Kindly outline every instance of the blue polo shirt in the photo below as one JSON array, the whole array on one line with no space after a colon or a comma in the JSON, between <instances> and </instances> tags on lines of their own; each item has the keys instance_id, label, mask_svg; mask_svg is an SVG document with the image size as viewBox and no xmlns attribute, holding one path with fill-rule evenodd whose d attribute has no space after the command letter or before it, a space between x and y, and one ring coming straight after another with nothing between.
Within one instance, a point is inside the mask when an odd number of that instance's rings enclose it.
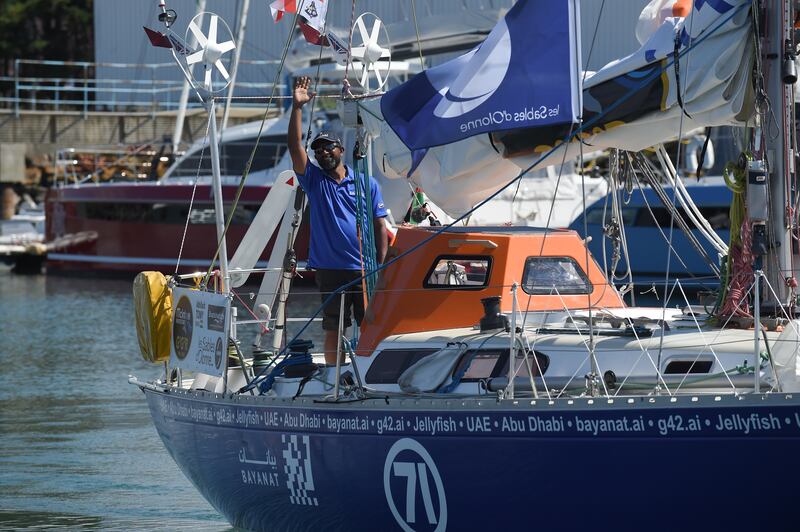
<instances>
[{"instance_id":1,"label":"blue polo shirt","mask_svg":"<svg viewBox=\"0 0 800 532\"><path fill-rule=\"evenodd\" d=\"M320 168L309 161L304 175L298 175L299 182L309 198L311 236L308 267L322 269L361 270L361 261L356 226L356 191L353 171L349 166L345 166L347 175L339 184ZM375 218L381 218L387 215L380 190L375 179L370 176L370 183L373 214Z\"/></svg>"}]
</instances>

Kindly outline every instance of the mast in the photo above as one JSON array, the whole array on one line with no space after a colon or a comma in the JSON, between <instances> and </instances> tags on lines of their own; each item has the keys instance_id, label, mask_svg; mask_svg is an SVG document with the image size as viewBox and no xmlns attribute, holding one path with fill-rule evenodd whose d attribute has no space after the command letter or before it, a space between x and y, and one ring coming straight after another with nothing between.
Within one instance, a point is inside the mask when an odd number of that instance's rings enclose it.
<instances>
[{"instance_id":1,"label":"mast","mask_svg":"<svg viewBox=\"0 0 800 532\"><path fill-rule=\"evenodd\" d=\"M763 63L766 69L767 93L774 112L766 117L762 126L762 142L766 142L766 154L768 162L770 219L766 221L768 242L772 259L764 264L765 276L780 300L771 303L787 304L789 295L787 279L793 277L792 266L792 246L791 231L792 221L787 206L795 170L793 156L793 125L794 83L797 79L793 69L783 67L794 60L794 50L790 49L793 27L793 9L791 0L763 1L766 28L762 28L762 33L765 37L762 47ZM766 290L767 297L775 299L770 290ZM757 229L754 224L754 244Z\"/></svg>"},{"instance_id":2,"label":"mast","mask_svg":"<svg viewBox=\"0 0 800 532\"><path fill-rule=\"evenodd\" d=\"M206 103L209 115L210 126L209 137L209 143L211 155L212 171L212 182L215 210L215 218L219 251L220 269L223 279L223 283L220 292L227 294L230 289L230 275L228 269L228 262L225 229L224 210L222 192L218 138L216 120L216 109L214 96L210 92L211 86L206 87L209 92Z\"/></svg>"},{"instance_id":3,"label":"mast","mask_svg":"<svg viewBox=\"0 0 800 532\"><path fill-rule=\"evenodd\" d=\"M176 119L172 142L172 146L173 154L177 152L181 141L189 95L191 83L187 77L184 82L181 93ZM205 12L206 0L197 0L197 7L195 16ZM190 48L195 48L197 43L196 38L192 35L189 42ZM188 66L190 75L193 70L193 65Z\"/></svg>"}]
</instances>

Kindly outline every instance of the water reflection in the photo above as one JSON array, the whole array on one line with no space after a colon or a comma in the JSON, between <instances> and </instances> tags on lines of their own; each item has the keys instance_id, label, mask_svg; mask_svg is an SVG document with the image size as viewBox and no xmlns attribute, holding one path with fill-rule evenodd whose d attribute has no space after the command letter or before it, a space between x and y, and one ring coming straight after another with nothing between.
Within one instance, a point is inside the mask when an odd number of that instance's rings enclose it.
<instances>
[{"instance_id":1,"label":"water reflection","mask_svg":"<svg viewBox=\"0 0 800 532\"><path fill-rule=\"evenodd\" d=\"M80 279L0 274L0 426L0 530L47 528L121 530L230 530L229 526L182 475L164 449L153 427L141 391L126 382L129 374L152 380L161 370L143 361L138 355L133 319L130 281Z\"/></svg>"},{"instance_id":2,"label":"water reflection","mask_svg":"<svg viewBox=\"0 0 800 532\"><path fill-rule=\"evenodd\" d=\"M65 513L57 513L42 511L0 510L0 530L26 530L59 529L112 530L120 531L135 530L156 530L195 531L232 531L237 530L229 527L223 528L194 520L182 519L173 519L166 521L158 519L143 519L139 520L80 515Z\"/></svg>"}]
</instances>

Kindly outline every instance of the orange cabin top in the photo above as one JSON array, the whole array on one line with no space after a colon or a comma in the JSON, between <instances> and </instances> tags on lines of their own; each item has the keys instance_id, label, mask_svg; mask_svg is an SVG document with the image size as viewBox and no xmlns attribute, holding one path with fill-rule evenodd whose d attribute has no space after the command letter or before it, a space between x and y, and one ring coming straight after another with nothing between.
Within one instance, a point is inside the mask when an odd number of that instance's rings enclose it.
<instances>
[{"instance_id":1,"label":"orange cabin top","mask_svg":"<svg viewBox=\"0 0 800 532\"><path fill-rule=\"evenodd\" d=\"M501 312L508 313L512 311L511 287L516 281L518 308L523 311L534 311L597 308L622 308L624 303L615 288L611 286L575 231L510 226L506 227L453 227L436 236L436 227L401 227L387 255L387 261L415 248L412 252L393 263L379 274L375 293L366 312L357 351L367 356L385 337L396 334L474 326L484 314L480 299L501 295Z\"/></svg>"}]
</instances>

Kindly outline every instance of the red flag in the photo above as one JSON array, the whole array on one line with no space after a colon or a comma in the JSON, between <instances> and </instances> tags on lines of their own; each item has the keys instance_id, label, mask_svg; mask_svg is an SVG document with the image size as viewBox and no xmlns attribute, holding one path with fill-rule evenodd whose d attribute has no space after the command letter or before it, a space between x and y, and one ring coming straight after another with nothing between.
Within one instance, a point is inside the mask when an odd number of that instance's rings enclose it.
<instances>
[{"instance_id":1,"label":"red flag","mask_svg":"<svg viewBox=\"0 0 800 532\"><path fill-rule=\"evenodd\" d=\"M143 26L143 30L144 29L152 45L156 47L172 48L172 44L166 35Z\"/></svg>"},{"instance_id":2,"label":"red flag","mask_svg":"<svg viewBox=\"0 0 800 532\"><path fill-rule=\"evenodd\" d=\"M278 22L282 17L284 13L291 13L293 14L297 12L297 6L296 4L297 0L274 0L270 5L270 10L273 18L275 22Z\"/></svg>"},{"instance_id":3,"label":"red flag","mask_svg":"<svg viewBox=\"0 0 800 532\"><path fill-rule=\"evenodd\" d=\"M328 46L329 44L326 38L322 36L318 30L314 28L306 22L300 21L299 26L303 35L308 43L316 45Z\"/></svg>"}]
</instances>

